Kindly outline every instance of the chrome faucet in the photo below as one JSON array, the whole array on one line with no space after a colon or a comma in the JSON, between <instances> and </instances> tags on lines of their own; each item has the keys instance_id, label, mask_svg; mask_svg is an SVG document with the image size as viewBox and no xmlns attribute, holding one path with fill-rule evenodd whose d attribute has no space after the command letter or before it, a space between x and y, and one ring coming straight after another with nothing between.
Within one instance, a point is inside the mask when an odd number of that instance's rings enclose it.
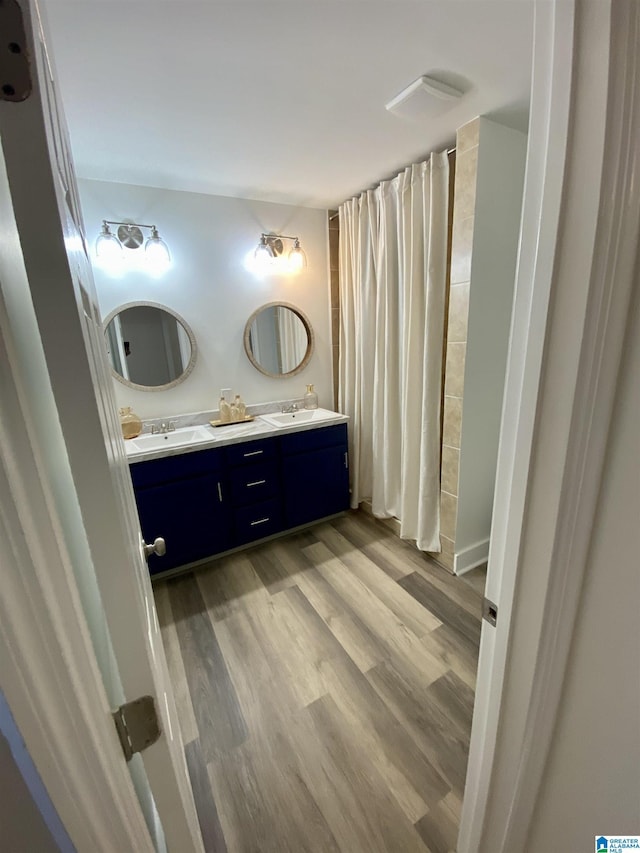
<instances>
[{"instance_id":1,"label":"chrome faucet","mask_svg":"<svg viewBox=\"0 0 640 853\"><path fill-rule=\"evenodd\" d=\"M298 411L298 407L297 403L294 402L288 406L283 406L281 411L283 412L281 413L293 413Z\"/></svg>"},{"instance_id":2,"label":"chrome faucet","mask_svg":"<svg viewBox=\"0 0 640 853\"><path fill-rule=\"evenodd\" d=\"M167 422L162 422L160 426L153 424L151 427L151 434L165 434L172 431L175 431L176 427L173 421Z\"/></svg>"}]
</instances>

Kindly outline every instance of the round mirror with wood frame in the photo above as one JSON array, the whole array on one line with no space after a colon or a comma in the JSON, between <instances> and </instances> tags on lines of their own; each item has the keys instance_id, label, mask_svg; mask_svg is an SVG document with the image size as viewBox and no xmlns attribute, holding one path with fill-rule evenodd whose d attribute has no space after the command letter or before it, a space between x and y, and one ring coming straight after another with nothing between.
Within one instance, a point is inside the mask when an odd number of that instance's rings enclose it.
<instances>
[{"instance_id":1,"label":"round mirror with wood frame","mask_svg":"<svg viewBox=\"0 0 640 853\"><path fill-rule=\"evenodd\" d=\"M113 375L121 383L132 389L146 391L160 391L172 388L184 381L192 371L196 361L197 349L194 333L182 317L165 306L150 302L136 302L123 305L111 312L104 321L105 336Z\"/></svg>"},{"instance_id":2,"label":"round mirror with wood frame","mask_svg":"<svg viewBox=\"0 0 640 853\"><path fill-rule=\"evenodd\" d=\"M244 334L244 345L247 356L256 369L263 374L272 378L283 378L293 376L299 373L307 366L314 349L314 334L309 320L301 310L293 305L282 302L272 302L262 306L251 315L246 324Z\"/></svg>"}]
</instances>

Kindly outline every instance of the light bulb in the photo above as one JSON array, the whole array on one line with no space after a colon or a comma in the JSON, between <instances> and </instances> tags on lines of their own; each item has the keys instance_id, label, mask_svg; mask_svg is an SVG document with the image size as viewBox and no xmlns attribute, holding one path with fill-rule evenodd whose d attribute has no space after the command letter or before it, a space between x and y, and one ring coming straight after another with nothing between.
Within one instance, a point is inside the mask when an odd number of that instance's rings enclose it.
<instances>
[{"instance_id":1,"label":"light bulb","mask_svg":"<svg viewBox=\"0 0 640 853\"><path fill-rule=\"evenodd\" d=\"M262 235L259 243L254 252L254 258L259 268L264 268L271 265L274 257L273 252L267 241L266 235Z\"/></svg>"},{"instance_id":2,"label":"light bulb","mask_svg":"<svg viewBox=\"0 0 640 853\"><path fill-rule=\"evenodd\" d=\"M146 256L152 268L157 271L161 271L170 265L171 259L169 249L166 243L161 239L155 226L152 226L152 234L145 244L145 250Z\"/></svg>"},{"instance_id":3,"label":"light bulb","mask_svg":"<svg viewBox=\"0 0 640 853\"><path fill-rule=\"evenodd\" d=\"M289 253L288 260L289 267L292 272L298 272L305 268L307 264L306 256L301 246L298 238L296 238L294 246Z\"/></svg>"},{"instance_id":4,"label":"light bulb","mask_svg":"<svg viewBox=\"0 0 640 853\"><path fill-rule=\"evenodd\" d=\"M103 222L102 229L96 240L95 250L96 256L102 262L108 263L122 259L122 247L116 236L112 234L107 223Z\"/></svg>"}]
</instances>

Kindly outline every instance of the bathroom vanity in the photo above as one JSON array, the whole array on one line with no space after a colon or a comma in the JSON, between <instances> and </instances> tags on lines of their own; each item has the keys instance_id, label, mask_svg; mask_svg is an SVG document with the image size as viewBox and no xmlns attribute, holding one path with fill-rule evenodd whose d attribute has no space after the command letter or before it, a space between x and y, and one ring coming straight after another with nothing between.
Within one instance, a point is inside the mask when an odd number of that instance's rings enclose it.
<instances>
[{"instance_id":1,"label":"bathroom vanity","mask_svg":"<svg viewBox=\"0 0 640 853\"><path fill-rule=\"evenodd\" d=\"M248 426L215 428L200 426L190 430L178 430L165 436L145 436L127 443L131 473L143 536L147 543L160 536L166 542L166 555L149 557L149 571L155 577L195 565L206 560L343 512L349 507L347 417L317 410L260 418Z\"/></svg>"}]
</instances>

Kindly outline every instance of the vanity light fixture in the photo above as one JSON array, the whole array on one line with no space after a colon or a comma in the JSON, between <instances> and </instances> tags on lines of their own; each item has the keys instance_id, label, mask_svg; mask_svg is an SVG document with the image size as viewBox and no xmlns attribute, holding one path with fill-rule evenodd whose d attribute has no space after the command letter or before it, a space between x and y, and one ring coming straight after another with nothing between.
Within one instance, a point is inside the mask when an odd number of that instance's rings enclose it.
<instances>
[{"instance_id":1,"label":"vanity light fixture","mask_svg":"<svg viewBox=\"0 0 640 853\"><path fill-rule=\"evenodd\" d=\"M262 233L258 244L254 253L254 259L262 268L272 264L277 259L283 257L284 247L283 240L291 240L294 244L287 256L287 265L290 272L298 272L307 266L306 254L302 248L298 237L276 234L270 234Z\"/></svg>"},{"instance_id":2,"label":"vanity light fixture","mask_svg":"<svg viewBox=\"0 0 640 853\"><path fill-rule=\"evenodd\" d=\"M144 241L143 229L147 229L151 232L145 244L145 254L150 263L157 268L167 266L171 260L169 249L165 241L161 238L155 225L151 225L103 220L102 230L97 238L95 247L96 255L100 260L105 261L117 260L123 257L123 249L135 250L140 249ZM116 234L112 233L110 226L117 226Z\"/></svg>"}]
</instances>

